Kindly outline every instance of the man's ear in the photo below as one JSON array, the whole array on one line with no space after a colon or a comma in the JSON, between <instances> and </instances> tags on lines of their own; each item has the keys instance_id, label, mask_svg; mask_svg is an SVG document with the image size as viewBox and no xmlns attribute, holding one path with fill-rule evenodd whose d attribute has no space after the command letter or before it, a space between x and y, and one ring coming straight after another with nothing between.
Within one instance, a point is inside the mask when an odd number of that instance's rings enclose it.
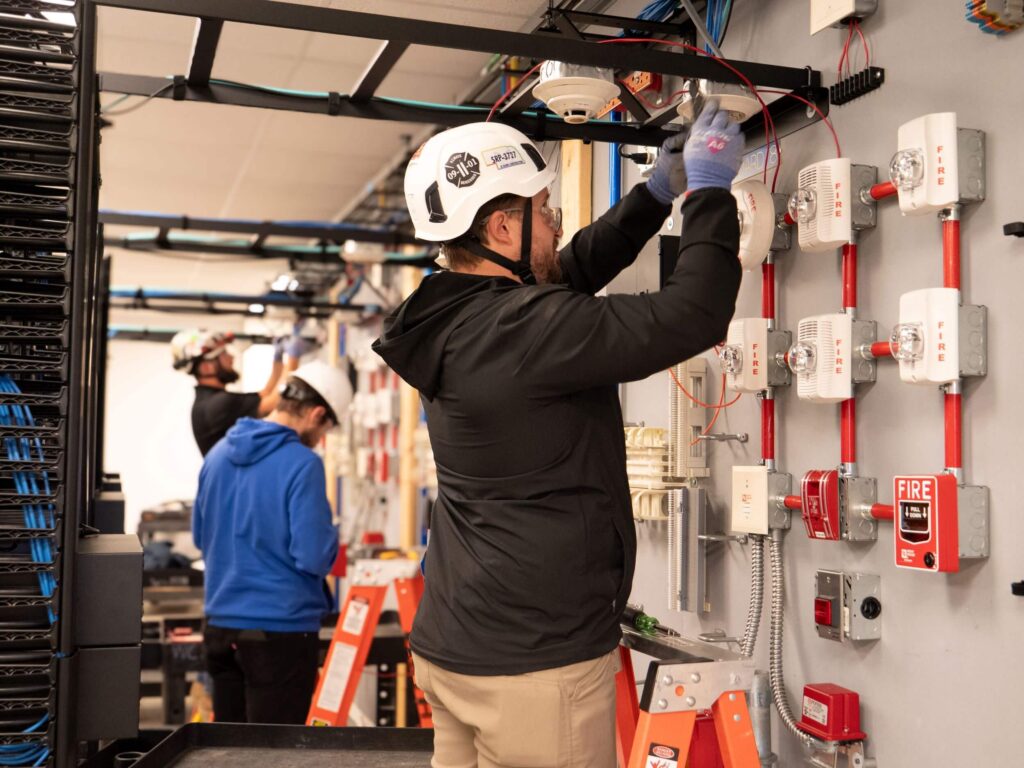
<instances>
[{"instance_id":1,"label":"man's ear","mask_svg":"<svg viewBox=\"0 0 1024 768\"><path fill-rule=\"evenodd\" d=\"M487 220L483 234L486 239L486 244L498 244L509 245L513 243L514 239L511 229L513 218L506 211L494 211Z\"/></svg>"},{"instance_id":2,"label":"man's ear","mask_svg":"<svg viewBox=\"0 0 1024 768\"><path fill-rule=\"evenodd\" d=\"M316 404L310 411L313 423L318 426L324 423L327 419L327 410L322 406Z\"/></svg>"}]
</instances>

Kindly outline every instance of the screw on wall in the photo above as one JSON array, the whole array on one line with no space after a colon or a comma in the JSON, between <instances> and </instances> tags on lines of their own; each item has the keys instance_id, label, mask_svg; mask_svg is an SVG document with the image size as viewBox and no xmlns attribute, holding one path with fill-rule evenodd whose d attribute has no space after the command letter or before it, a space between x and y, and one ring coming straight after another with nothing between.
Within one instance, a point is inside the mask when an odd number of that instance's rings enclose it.
<instances>
[{"instance_id":1,"label":"screw on wall","mask_svg":"<svg viewBox=\"0 0 1024 768\"><path fill-rule=\"evenodd\" d=\"M1003 228L1003 234L1007 236L1024 237L1024 222L1019 221L1006 224Z\"/></svg>"}]
</instances>

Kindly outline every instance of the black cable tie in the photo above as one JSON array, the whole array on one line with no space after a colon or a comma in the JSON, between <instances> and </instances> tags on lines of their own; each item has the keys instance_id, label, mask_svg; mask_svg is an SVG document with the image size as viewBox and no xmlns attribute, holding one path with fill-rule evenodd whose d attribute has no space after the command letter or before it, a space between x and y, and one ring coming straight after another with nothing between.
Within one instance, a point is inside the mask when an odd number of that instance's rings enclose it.
<instances>
[{"instance_id":1,"label":"black cable tie","mask_svg":"<svg viewBox=\"0 0 1024 768\"><path fill-rule=\"evenodd\" d=\"M328 93L328 107L327 111L329 115L336 116L340 114L342 102L340 93L332 91Z\"/></svg>"},{"instance_id":2,"label":"black cable tie","mask_svg":"<svg viewBox=\"0 0 1024 768\"><path fill-rule=\"evenodd\" d=\"M187 81L185 75L174 75L172 83L172 98L176 101L181 101L185 100L187 93Z\"/></svg>"}]
</instances>

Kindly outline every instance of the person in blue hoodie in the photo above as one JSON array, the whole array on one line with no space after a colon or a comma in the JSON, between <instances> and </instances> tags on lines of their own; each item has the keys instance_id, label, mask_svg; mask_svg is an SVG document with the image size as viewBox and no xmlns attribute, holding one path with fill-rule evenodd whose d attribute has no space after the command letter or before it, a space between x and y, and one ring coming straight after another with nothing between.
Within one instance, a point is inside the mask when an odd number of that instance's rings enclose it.
<instances>
[{"instance_id":1,"label":"person in blue hoodie","mask_svg":"<svg viewBox=\"0 0 1024 768\"><path fill-rule=\"evenodd\" d=\"M205 646L208 670L213 680L214 717L218 722L304 723L317 680L319 626L330 605L324 581L338 555L338 535L327 498L324 465L313 449L346 413L351 399L351 387L345 372L319 361L302 366L288 377L277 406L265 419L241 418L207 455L202 468L193 513L193 539L205 558Z\"/></svg>"}]
</instances>

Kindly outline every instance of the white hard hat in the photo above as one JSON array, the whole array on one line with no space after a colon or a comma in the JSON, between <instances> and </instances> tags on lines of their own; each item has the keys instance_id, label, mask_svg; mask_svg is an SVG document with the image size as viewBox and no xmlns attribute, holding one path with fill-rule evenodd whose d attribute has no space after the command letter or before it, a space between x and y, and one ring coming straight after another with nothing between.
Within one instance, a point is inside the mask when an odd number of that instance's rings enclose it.
<instances>
[{"instance_id":1,"label":"white hard hat","mask_svg":"<svg viewBox=\"0 0 1024 768\"><path fill-rule=\"evenodd\" d=\"M333 413L329 414L338 424L346 417L352 398L352 388L346 372L342 369L317 360L302 365L289 375L289 380L297 378L317 393L330 408ZM285 393L288 394L286 383Z\"/></svg>"},{"instance_id":2,"label":"white hard hat","mask_svg":"<svg viewBox=\"0 0 1024 768\"><path fill-rule=\"evenodd\" d=\"M234 334L230 332L218 332L204 331L197 329L188 329L177 332L170 342L173 360L173 367L178 370L187 369L190 374L192 366L202 360L212 360L217 358L234 339Z\"/></svg>"},{"instance_id":3,"label":"white hard hat","mask_svg":"<svg viewBox=\"0 0 1024 768\"><path fill-rule=\"evenodd\" d=\"M419 239L434 242L453 241L469 230L478 211L487 202L501 195L513 194L529 198L550 185L556 176L556 169L548 167L536 146L519 130L500 123L482 122L456 127L437 134L420 147L408 163L404 185L407 205Z\"/></svg>"}]
</instances>

